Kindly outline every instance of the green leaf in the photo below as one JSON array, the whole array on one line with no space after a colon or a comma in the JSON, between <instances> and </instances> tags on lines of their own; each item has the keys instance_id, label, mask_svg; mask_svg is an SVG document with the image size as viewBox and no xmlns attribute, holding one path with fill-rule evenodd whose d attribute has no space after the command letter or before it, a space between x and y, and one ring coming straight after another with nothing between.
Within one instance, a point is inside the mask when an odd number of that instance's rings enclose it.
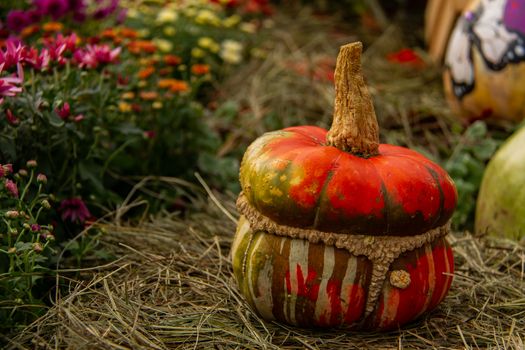
<instances>
[{"instance_id":1,"label":"green leaf","mask_svg":"<svg viewBox=\"0 0 525 350\"><path fill-rule=\"evenodd\" d=\"M55 127L62 127L65 123L56 113L52 112L51 113L47 113L47 118L50 124Z\"/></svg>"},{"instance_id":2,"label":"green leaf","mask_svg":"<svg viewBox=\"0 0 525 350\"><path fill-rule=\"evenodd\" d=\"M116 130L125 135L142 135L144 131L140 128L130 123L123 123L116 126L115 129Z\"/></svg>"},{"instance_id":3,"label":"green leaf","mask_svg":"<svg viewBox=\"0 0 525 350\"><path fill-rule=\"evenodd\" d=\"M465 135L470 139L475 140L473 141L478 141L482 138L487 134L487 127L484 121L477 121L474 123L466 130Z\"/></svg>"},{"instance_id":4,"label":"green leaf","mask_svg":"<svg viewBox=\"0 0 525 350\"><path fill-rule=\"evenodd\" d=\"M78 168L80 177L82 180L89 181L95 188L98 193L104 193L104 186L99 175L100 171L101 171L101 167L92 161L88 160L84 160L78 163Z\"/></svg>"},{"instance_id":5,"label":"green leaf","mask_svg":"<svg viewBox=\"0 0 525 350\"><path fill-rule=\"evenodd\" d=\"M3 156L4 159L8 159L11 161L17 159L16 145L13 137L4 135L0 135L0 152Z\"/></svg>"}]
</instances>

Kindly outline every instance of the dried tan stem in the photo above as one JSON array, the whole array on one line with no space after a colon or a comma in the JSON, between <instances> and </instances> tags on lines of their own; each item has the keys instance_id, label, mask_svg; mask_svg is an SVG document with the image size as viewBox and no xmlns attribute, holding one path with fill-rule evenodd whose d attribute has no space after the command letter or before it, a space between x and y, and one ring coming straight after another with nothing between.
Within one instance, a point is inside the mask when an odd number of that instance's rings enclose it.
<instances>
[{"instance_id":1,"label":"dried tan stem","mask_svg":"<svg viewBox=\"0 0 525 350\"><path fill-rule=\"evenodd\" d=\"M372 101L361 71L361 64L362 42L354 42L341 47L337 60L335 75L335 102L333 124L327 136L327 144L336 147L341 150L365 157L375 156L378 152L379 138L378 125Z\"/></svg>"}]
</instances>

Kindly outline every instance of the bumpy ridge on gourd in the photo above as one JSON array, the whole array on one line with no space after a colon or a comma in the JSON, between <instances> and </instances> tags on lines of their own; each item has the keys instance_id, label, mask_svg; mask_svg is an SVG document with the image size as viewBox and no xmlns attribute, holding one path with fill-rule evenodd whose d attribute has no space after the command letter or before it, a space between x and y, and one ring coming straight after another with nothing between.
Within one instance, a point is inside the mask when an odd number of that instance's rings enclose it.
<instances>
[{"instance_id":1,"label":"bumpy ridge on gourd","mask_svg":"<svg viewBox=\"0 0 525 350\"><path fill-rule=\"evenodd\" d=\"M237 201L237 207L240 213L246 217L253 231L262 231L279 236L286 236L292 238L305 239L312 243L321 243L343 249L356 256L365 256L373 263L372 275L365 308L365 318L374 311L375 306L388 272L393 261L405 252L412 251L449 233L450 227L450 221L444 225L415 236L382 236L352 235L286 226L278 224L260 213L249 203L241 191Z\"/></svg>"}]
</instances>

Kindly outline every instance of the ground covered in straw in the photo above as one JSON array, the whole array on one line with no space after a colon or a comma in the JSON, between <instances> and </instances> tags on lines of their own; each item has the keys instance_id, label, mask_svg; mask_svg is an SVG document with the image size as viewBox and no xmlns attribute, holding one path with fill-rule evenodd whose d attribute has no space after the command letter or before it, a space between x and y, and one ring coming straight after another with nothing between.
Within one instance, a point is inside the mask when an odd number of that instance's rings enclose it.
<instances>
[{"instance_id":1,"label":"ground covered in straw","mask_svg":"<svg viewBox=\"0 0 525 350\"><path fill-rule=\"evenodd\" d=\"M262 321L253 313L238 292L232 273L229 251L235 227L234 198L222 198L220 203L222 210L213 202L199 202L201 210L181 219L176 216L164 216L136 226L106 225L101 247L117 254L119 258L112 263L89 270L81 271L81 278L69 279L69 294L62 296L46 315L9 342L11 348L132 349L212 348L219 349L242 348L286 349L443 348L479 348L522 349L525 343L525 248L514 242L485 237L475 237L466 233L454 233L450 238L455 252L456 272L450 294L437 310L400 330L382 334L349 332L344 330L316 331L299 329Z\"/></svg>"},{"instance_id":2,"label":"ground covered in straw","mask_svg":"<svg viewBox=\"0 0 525 350\"><path fill-rule=\"evenodd\" d=\"M229 252L236 224L235 196L217 193L211 199L198 188L177 184L193 198L191 208L184 213L165 213L139 223L127 224L122 221L123 213L117 212L114 219L100 225L104 230L98 248L116 258L91 268L60 270L61 293L45 315L13 338L4 340L13 349L47 348L90 349L143 349L204 348L303 349L466 348L523 349L525 345L525 246L516 242L456 231L449 237L454 249L456 268L453 285L447 298L435 311L400 330L384 333L359 333L342 330L318 331L299 329L262 321L250 309L238 291L232 273ZM387 64L385 55L409 44L398 24L389 25L380 35L368 36L364 33L334 27L333 23L348 25L330 18L313 18L311 13L305 10L288 17L276 17L266 45L266 57L241 69L221 90L229 93L219 97L237 103L240 113L223 125L218 121L216 127L225 131L228 136L220 155L238 152L262 132L291 125L312 124L329 127L333 101L333 83L326 75L335 62L338 46L358 38L366 43L363 64L382 128L381 138L385 142L410 146L441 162L446 161L462 136L454 131L457 125L443 98L439 70L430 65L422 70Z\"/></svg>"}]
</instances>

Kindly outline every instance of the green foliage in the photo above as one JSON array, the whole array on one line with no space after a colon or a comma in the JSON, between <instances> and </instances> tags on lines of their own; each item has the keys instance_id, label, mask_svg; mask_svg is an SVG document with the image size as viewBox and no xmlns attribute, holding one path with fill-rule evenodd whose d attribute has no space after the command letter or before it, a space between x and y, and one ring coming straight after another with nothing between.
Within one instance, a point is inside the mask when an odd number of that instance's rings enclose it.
<instances>
[{"instance_id":1,"label":"green foliage","mask_svg":"<svg viewBox=\"0 0 525 350\"><path fill-rule=\"evenodd\" d=\"M465 130L447 162L445 164L445 168L454 180L458 191L458 206L452 219L454 228L459 229L473 229L476 201L477 196L486 165L498 147L503 141L507 133L503 135L488 131L487 126L483 121L477 121L471 125Z\"/></svg>"},{"instance_id":2,"label":"green foliage","mask_svg":"<svg viewBox=\"0 0 525 350\"><path fill-rule=\"evenodd\" d=\"M4 333L19 324L23 325L45 310L45 306L41 300L42 295L46 292L50 284L46 280L49 276L49 260L56 252L54 230L50 220L51 204L52 200L44 190L48 179L42 174L36 174L36 162L30 161L28 165L29 170L23 169L13 175L11 165L5 165L1 167L0 190L0 323L0 331Z\"/></svg>"}]
</instances>

